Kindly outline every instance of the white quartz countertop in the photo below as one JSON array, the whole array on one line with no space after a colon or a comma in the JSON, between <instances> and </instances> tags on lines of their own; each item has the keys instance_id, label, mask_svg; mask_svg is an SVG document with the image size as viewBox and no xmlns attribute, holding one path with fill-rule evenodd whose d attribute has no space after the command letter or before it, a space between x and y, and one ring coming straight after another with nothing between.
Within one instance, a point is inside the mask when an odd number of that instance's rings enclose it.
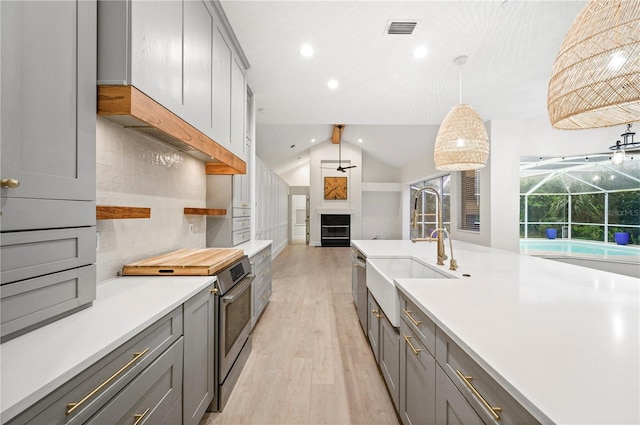
<instances>
[{"instance_id":1,"label":"white quartz countertop","mask_svg":"<svg viewBox=\"0 0 640 425\"><path fill-rule=\"evenodd\" d=\"M243 249L245 254L250 257L254 255L272 244L272 240L250 240L250 241L243 243L233 247L239 249Z\"/></svg>"},{"instance_id":2,"label":"white quartz countertop","mask_svg":"<svg viewBox=\"0 0 640 425\"><path fill-rule=\"evenodd\" d=\"M518 254L460 242L454 240L454 253L460 268L453 273L458 279L395 279L395 285L541 422L565 424L640 424L640 279ZM409 256L435 264L436 244L405 241L372 241L352 241L352 245L370 258Z\"/></svg>"},{"instance_id":3,"label":"white quartz countertop","mask_svg":"<svg viewBox=\"0 0 640 425\"><path fill-rule=\"evenodd\" d=\"M205 288L215 280L215 276L133 276L107 280L99 283L97 287L97 297L92 306L0 345L1 422L4 423L125 342Z\"/></svg>"}]
</instances>

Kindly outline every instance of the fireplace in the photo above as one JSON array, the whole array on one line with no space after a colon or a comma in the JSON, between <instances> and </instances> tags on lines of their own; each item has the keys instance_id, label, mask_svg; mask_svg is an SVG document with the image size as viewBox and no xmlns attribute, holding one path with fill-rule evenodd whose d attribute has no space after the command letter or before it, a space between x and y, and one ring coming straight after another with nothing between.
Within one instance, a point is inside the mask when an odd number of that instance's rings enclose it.
<instances>
[{"instance_id":1,"label":"fireplace","mask_svg":"<svg viewBox=\"0 0 640 425\"><path fill-rule=\"evenodd\" d=\"M321 247L346 247L350 246L350 215L338 214L321 214Z\"/></svg>"}]
</instances>

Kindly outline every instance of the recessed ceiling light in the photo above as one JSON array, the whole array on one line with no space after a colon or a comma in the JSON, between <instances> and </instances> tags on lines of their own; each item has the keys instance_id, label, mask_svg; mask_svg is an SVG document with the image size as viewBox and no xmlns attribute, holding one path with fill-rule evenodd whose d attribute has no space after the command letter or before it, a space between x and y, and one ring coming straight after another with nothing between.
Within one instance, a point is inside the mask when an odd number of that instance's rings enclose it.
<instances>
[{"instance_id":1,"label":"recessed ceiling light","mask_svg":"<svg viewBox=\"0 0 640 425\"><path fill-rule=\"evenodd\" d=\"M424 58L427 54L427 48L424 46L419 46L415 48L413 52L413 57L417 59L419 59Z\"/></svg>"},{"instance_id":2,"label":"recessed ceiling light","mask_svg":"<svg viewBox=\"0 0 640 425\"><path fill-rule=\"evenodd\" d=\"M362 143L363 141L360 137L358 140L359 143Z\"/></svg>"},{"instance_id":3,"label":"recessed ceiling light","mask_svg":"<svg viewBox=\"0 0 640 425\"><path fill-rule=\"evenodd\" d=\"M303 44L300 50L300 54L305 57L309 57L313 56L314 52L314 50L312 46L308 44Z\"/></svg>"},{"instance_id":4,"label":"recessed ceiling light","mask_svg":"<svg viewBox=\"0 0 640 425\"><path fill-rule=\"evenodd\" d=\"M338 81L334 79L332 79L328 81L327 85L329 89L333 89L331 90L337 89L338 85Z\"/></svg>"},{"instance_id":5,"label":"recessed ceiling light","mask_svg":"<svg viewBox=\"0 0 640 425\"><path fill-rule=\"evenodd\" d=\"M314 138L312 140L311 138L311 143L313 143L317 140Z\"/></svg>"}]
</instances>

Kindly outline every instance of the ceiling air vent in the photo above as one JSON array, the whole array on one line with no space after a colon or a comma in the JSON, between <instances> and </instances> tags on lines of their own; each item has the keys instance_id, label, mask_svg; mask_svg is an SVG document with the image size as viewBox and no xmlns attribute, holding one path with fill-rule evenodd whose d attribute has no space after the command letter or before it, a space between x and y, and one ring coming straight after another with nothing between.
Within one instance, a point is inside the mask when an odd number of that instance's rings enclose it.
<instances>
[{"instance_id":1,"label":"ceiling air vent","mask_svg":"<svg viewBox=\"0 0 640 425\"><path fill-rule=\"evenodd\" d=\"M415 20L388 20L386 34L393 35L411 35L418 22Z\"/></svg>"}]
</instances>

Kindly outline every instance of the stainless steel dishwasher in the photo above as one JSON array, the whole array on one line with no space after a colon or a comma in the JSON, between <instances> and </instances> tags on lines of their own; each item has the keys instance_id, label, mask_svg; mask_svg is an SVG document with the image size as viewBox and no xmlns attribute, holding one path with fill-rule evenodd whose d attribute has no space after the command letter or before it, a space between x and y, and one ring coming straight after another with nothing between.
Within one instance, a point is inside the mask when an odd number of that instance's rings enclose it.
<instances>
[{"instance_id":1,"label":"stainless steel dishwasher","mask_svg":"<svg viewBox=\"0 0 640 425\"><path fill-rule=\"evenodd\" d=\"M364 333L367 334L367 320L368 316L367 311L367 297L366 274L366 256L353 247L352 252L352 262L353 266L352 277L352 293L359 320Z\"/></svg>"}]
</instances>

